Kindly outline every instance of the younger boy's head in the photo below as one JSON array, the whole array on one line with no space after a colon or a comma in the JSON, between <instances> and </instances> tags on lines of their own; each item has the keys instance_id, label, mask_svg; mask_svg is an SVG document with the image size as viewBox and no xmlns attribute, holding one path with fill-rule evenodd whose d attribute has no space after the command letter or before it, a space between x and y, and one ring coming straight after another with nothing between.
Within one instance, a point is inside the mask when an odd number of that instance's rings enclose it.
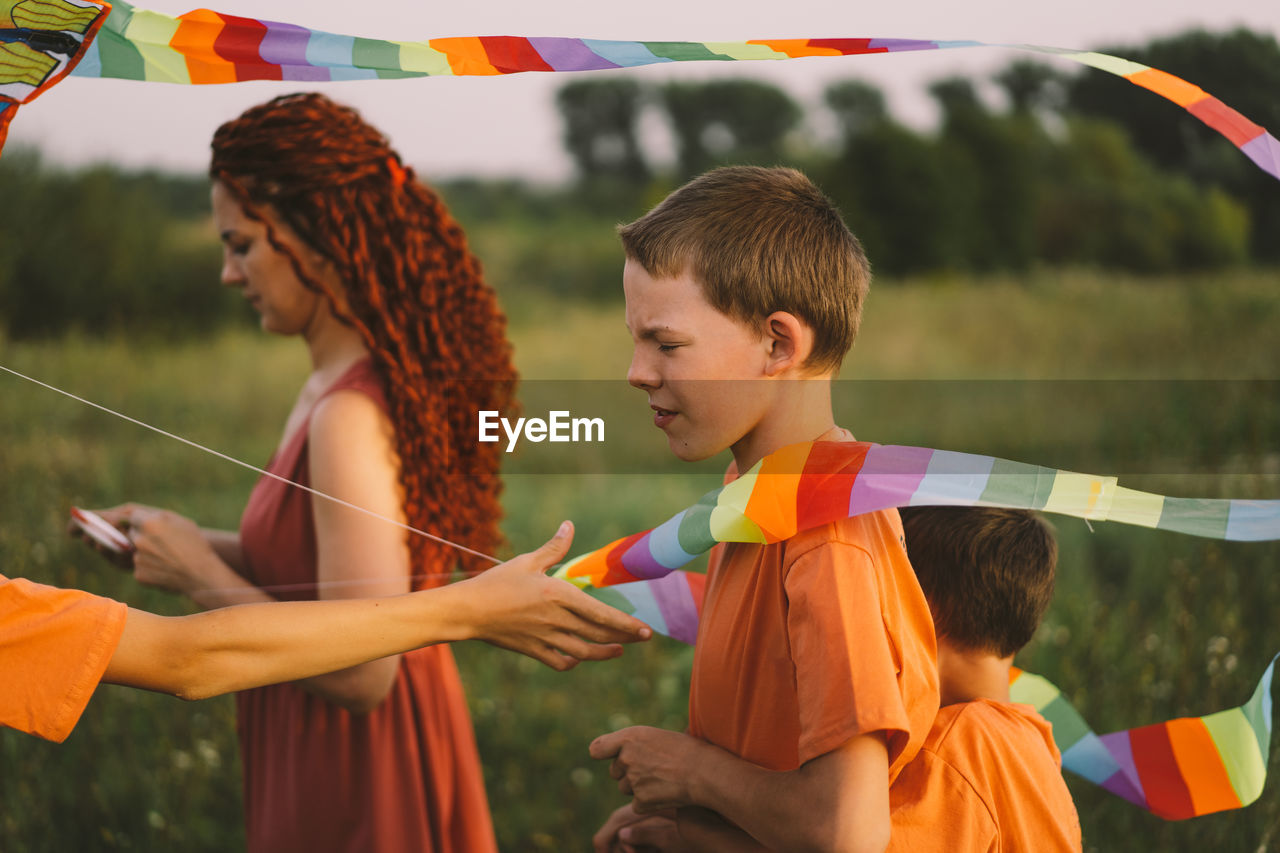
<instances>
[{"instance_id":1,"label":"younger boy's head","mask_svg":"<svg viewBox=\"0 0 1280 853\"><path fill-rule=\"evenodd\" d=\"M1052 597L1058 549L1052 528L1042 517L1030 511L982 507L910 507L901 511L908 555L932 612L937 636L961 651L988 653L1002 659L1011 657L1031 639Z\"/></svg>"},{"instance_id":2,"label":"younger boy's head","mask_svg":"<svg viewBox=\"0 0 1280 853\"><path fill-rule=\"evenodd\" d=\"M629 263L638 264L651 279L674 279L687 274L701 287L703 297L713 309L748 327L759 330L769 315L782 310L795 316L811 329L814 343L804 367L814 372L835 372L855 340L871 275L866 255L831 201L807 178L795 169L736 166L712 170L679 188L641 218L618 229Z\"/></svg>"}]
</instances>

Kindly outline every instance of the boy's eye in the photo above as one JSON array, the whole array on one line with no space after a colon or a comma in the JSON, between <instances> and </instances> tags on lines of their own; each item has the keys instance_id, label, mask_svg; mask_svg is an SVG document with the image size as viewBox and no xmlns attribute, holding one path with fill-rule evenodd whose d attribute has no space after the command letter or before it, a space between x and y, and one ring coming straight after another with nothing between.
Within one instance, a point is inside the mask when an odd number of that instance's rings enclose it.
<instances>
[{"instance_id":1,"label":"boy's eye","mask_svg":"<svg viewBox=\"0 0 1280 853\"><path fill-rule=\"evenodd\" d=\"M229 250L234 254L238 256L242 256L248 253L250 245L247 241L243 243L234 243L229 245Z\"/></svg>"},{"instance_id":2,"label":"boy's eye","mask_svg":"<svg viewBox=\"0 0 1280 853\"><path fill-rule=\"evenodd\" d=\"M663 344L661 343L657 346L660 352L668 353L673 351L678 348L679 345L675 344Z\"/></svg>"}]
</instances>

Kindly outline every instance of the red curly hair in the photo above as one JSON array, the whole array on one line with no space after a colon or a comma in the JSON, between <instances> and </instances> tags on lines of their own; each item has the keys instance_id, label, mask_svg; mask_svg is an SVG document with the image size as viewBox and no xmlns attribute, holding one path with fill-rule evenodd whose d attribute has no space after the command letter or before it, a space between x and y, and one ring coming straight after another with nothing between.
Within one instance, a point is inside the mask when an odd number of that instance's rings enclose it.
<instances>
[{"instance_id":1,"label":"red curly hair","mask_svg":"<svg viewBox=\"0 0 1280 853\"><path fill-rule=\"evenodd\" d=\"M475 412L482 409L511 412L516 378L505 320L458 225L436 193L415 179L383 135L353 110L314 92L277 97L222 125L213 136L210 175L237 197L248 216L264 223L271 245L288 256L302 284L327 296L339 317L361 334L387 392L399 458L403 503L409 524L487 554L500 543L499 445L475 440ZM306 271L296 254L278 238L269 213L292 229L306 244L335 265L346 291L337 295ZM460 553L421 536L409 536L413 573L427 577L417 588L445 582L440 573ZM480 570L488 564L463 555L460 568Z\"/></svg>"}]
</instances>

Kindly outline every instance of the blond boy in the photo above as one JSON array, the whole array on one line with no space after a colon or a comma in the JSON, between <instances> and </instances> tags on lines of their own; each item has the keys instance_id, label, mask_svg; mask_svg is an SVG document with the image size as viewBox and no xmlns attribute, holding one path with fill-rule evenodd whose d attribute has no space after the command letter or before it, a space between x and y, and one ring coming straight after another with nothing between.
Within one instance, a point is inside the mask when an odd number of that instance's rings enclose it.
<instances>
[{"instance_id":1,"label":"blond boy","mask_svg":"<svg viewBox=\"0 0 1280 853\"><path fill-rule=\"evenodd\" d=\"M880 851L889 843L889 784L918 751L939 706L934 635L928 607L906 557L898 513L890 509L811 529L775 545L727 544L713 549L691 683L689 729L684 734L637 726L601 736L590 747L594 758L613 758L612 773L634 802L615 813L595 837L596 850L627 849L639 830L666 832L668 849L743 849ZM697 461L731 449L730 479L785 445L815 440L852 441L854 436L834 423L830 385L856 335L870 275L866 257L829 200L796 170L733 167L712 171L682 187L642 218L619 230L627 257L623 275L627 324L635 343L628 381L647 394L656 421L678 458Z\"/></svg>"}]
</instances>

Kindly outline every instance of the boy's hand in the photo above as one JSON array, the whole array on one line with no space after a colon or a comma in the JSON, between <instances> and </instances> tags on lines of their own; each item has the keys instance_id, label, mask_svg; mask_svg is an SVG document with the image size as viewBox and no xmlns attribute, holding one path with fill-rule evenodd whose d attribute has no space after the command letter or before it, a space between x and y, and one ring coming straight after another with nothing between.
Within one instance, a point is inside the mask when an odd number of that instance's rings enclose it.
<instances>
[{"instance_id":1,"label":"boy's hand","mask_svg":"<svg viewBox=\"0 0 1280 853\"><path fill-rule=\"evenodd\" d=\"M592 838L593 849L594 853L627 853L620 838L619 834L622 829L646 818L636 813L630 803L615 810Z\"/></svg>"},{"instance_id":2,"label":"boy's hand","mask_svg":"<svg viewBox=\"0 0 1280 853\"><path fill-rule=\"evenodd\" d=\"M597 759L613 759L610 771L612 777L618 780L619 791L634 797L632 807L637 814L650 814L661 810L696 804L690 797L689 779L700 753L713 747L688 735L646 726L634 726L597 737L589 746L590 756Z\"/></svg>"},{"instance_id":3,"label":"boy's hand","mask_svg":"<svg viewBox=\"0 0 1280 853\"><path fill-rule=\"evenodd\" d=\"M581 661L608 659L623 653L620 644L650 639L652 630L642 622L591 597L568 582L547 576L546 571L566 556L573 537L572 523L565 521L552 539L535 551L523 554L454 586L458 591L472 593L464 604L470 637L527 655L563 672Z\"/></svg>"}]
</instances>

